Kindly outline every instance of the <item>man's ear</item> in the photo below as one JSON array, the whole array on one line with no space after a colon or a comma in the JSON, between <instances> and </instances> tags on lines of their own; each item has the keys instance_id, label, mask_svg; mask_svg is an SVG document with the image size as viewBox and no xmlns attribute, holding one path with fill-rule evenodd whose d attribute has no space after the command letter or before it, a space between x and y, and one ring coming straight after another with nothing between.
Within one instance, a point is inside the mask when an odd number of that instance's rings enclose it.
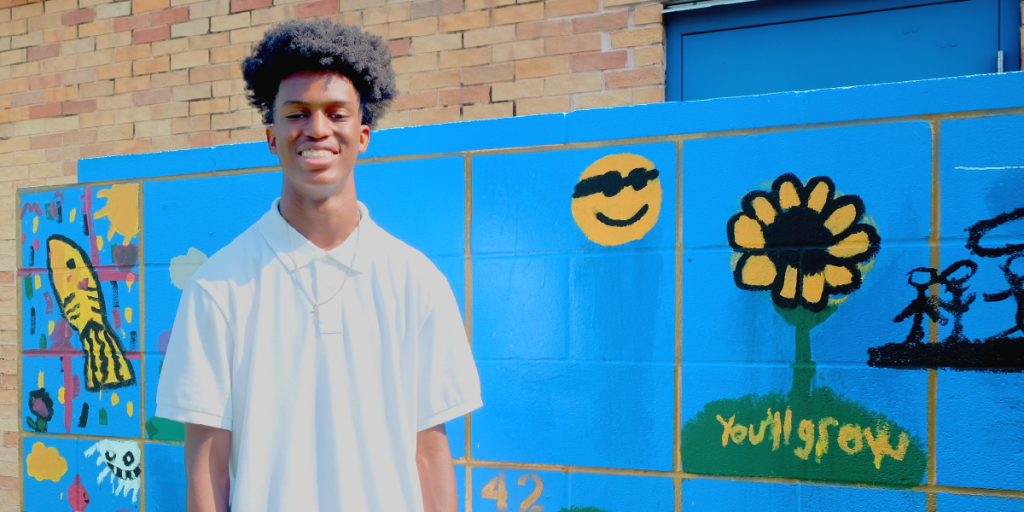
<instances>
[{"instance_id":1,"label":"man's ear","mask_svg":"<svg viewBox=\"0 0 1024 512\"><path fill-rule=\"evenodd\" d=\"M276 140L276 136L271 126L267 126L266 129L266 133L269 149L272 154L278 154L277 149Z\"/></svg>"},{"instance_id":2,"label":"man's ear","mask_svg":"<svg viewBox=\"0 0 1024 512\"><path fill-rule=\"evenodd\" d=\"M359 153L363 153L367 150L370 139L371 133L370 127L365 124L360 125L359 152Z\"/></svg>"}]
</instances>

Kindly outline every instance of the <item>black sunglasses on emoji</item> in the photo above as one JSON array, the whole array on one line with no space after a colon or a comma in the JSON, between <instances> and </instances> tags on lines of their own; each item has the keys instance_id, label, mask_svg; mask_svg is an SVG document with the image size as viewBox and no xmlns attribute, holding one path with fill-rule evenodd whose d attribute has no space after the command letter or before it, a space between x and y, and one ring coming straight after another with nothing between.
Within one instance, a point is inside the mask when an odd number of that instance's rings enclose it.
<instances>
[{"instance_id":1,"label":"black sunglasses on emoji","mask_svg":"<svg viewBox=\"0 0 1024 512\"><path fill-rule=\"evenodd\" d=\"M607 197L615 196L626 187L631 187L637 191L644 189L650 181L658 178L660 172L656 169L649 170L642 168L634 168L624 179L619 171L610 171L603 174L587 178L579 182L575 187L573 198L580 198L599 193L603 193Z\"/></svg>"}]
</instances>

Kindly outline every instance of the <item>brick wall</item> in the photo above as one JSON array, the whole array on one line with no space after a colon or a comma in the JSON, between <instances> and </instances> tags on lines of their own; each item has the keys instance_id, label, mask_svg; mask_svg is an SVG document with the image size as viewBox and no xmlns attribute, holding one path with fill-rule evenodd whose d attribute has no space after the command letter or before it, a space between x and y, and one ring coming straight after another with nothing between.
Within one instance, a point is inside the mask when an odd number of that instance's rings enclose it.
<instances>
[{"instance_id":1,"label":"brick wall","mask_svg":"<svg viewBox=\"0 0 1024 512\"><path fill-rule=\"evenodd\" d=\"M0 432L5 432L0 450L0 510L18 509L17 431L19 427L15 262L15 221L20 216L13 197L17 188L75 183L78 158L160 151L259 140L265 136L257 113L247 105L238 62L271 24L293 18L328 16L336 22L358 25L389 40L402 95L381 127L415 125L663 101L663 35L659 3L628 0L543 0L517 3L513 0L323 0L308 2L281 0L56 0L27 3L23 0L0 0L0 331Z\"/></svg>"}]
</instances>

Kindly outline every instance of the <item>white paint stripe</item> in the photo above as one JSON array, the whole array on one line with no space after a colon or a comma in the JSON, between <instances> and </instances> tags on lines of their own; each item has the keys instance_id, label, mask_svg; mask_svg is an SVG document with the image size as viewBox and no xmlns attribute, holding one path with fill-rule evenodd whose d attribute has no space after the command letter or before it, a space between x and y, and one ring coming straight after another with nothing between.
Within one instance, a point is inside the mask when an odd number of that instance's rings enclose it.
<instances>
[{"instance_id":1,"label":"white paint stripe","mask_svg":"<svg viewBox=\"0 0 1024 512\"><path fill-rule=\"evenodd\" d=\"M1024 169L1024 166L1012 166L990 167L976 167L956 166L955 169L959 170L982 171L998 170L1015 169Z\"/></svg>"}]
</instances>

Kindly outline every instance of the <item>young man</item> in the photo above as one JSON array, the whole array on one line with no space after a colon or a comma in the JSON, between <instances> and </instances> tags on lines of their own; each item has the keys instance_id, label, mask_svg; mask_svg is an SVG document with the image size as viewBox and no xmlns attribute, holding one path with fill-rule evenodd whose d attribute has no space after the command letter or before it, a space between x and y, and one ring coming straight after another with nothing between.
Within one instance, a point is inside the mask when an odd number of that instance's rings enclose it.
<instances>
[{"instance_id":1,"label":"young man","mask_svg":"<svg viewBox=\"0 0 1024 512\"><path fill-rule=\"evenodd\" d=\"M444 424L481 406L479 382L457 304L445 278L425 256L380 229L357 198L353 170L358 155L366 150L373 126L396 94L388 47L380 38L323 20L285 22L269 30L243 65L251 103L263 113L270 150L279 156L283 173L282 194L262 219L207 261L185 287L166 355L157 397L157 415L186 423L185 458L189 511L235 511L454 512L457 508L455 478Z\"/></svg>"}]
</instances>

